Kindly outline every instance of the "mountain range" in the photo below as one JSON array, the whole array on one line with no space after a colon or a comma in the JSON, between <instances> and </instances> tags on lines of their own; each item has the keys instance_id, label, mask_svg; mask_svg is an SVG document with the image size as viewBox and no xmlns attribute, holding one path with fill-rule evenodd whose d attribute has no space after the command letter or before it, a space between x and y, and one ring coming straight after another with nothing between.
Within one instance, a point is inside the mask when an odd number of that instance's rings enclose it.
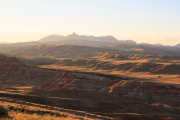
<instances>
[{"instance_id":1,"label":"mountain range","mask_svg":"<svg viewBox=\"0 0 180 120\"><path fill-rule=\"evenodd\" d=\"M0 44L0 53L1 53L18 56L20 55L23 56L49 56L62 57L62 52L66 54L68 53L69 54L64 57L69 57L73 56L77 57L80 56L84 57L97 55L103 51L110 52L122 53L135 54L133 53L144 54L162 55L167 56L180 56L179 51L180 53L180 45L178 44L174 46L167 46L156 44L155 45L151 44L144 43L140 44L132 40L119 40L112 36L100 36L102 37L91 36L79 35L75 33L66 36L56 35L52 35L48 36L36 41L30 42L19 43L9 44ZM86 53L86 55L80 55L83 54Z\"/></svg>"}]
</instances>

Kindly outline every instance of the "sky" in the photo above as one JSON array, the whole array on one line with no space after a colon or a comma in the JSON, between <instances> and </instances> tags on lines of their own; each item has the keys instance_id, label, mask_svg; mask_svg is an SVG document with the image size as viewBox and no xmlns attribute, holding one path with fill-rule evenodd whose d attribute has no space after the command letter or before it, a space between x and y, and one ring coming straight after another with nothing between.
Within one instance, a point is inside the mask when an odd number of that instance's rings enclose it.
<instances>
[{"instance_id":1,"label":"sky","mask_svg":"<svg viewBox=\"0 0 180 120\"><path fill-rule=\"evenodd\" d=\"M38 40L48 35L55 34L63 35L67 35L75 32L81 35L93 35L97 36L112 35L121 40L135 40L138 42L157 44L174 45L180 43L180 0L0 0L0 42L7 43L16 42L22 42Z\"/></svg>"}]
</instances>

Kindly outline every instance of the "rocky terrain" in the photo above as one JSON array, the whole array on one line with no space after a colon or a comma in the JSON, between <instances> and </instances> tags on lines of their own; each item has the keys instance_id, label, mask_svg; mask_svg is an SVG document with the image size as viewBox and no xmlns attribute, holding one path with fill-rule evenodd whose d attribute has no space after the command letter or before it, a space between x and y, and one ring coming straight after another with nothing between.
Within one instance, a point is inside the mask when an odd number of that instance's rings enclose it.
<instances>
[{"instance_id":1,"label":"rocky terrain","mask_svg":"<svg viewBox=\"0 0 180 120\"><path fill-rule=\"evenodd\" d=\"M37 117L47 115L51 117L60 117L65 119L64 113L68 119L85 119L84 115L89 119L110 120L108 119L127 120L178 120L179 118L180 105L178 100L180 99L180 67L179 46L167 46L143 44L138 44L131 40L123 41L119 41L111 36L98 37L90 36L82 36L75 34L67 36L50 36L34 42L10 44L1 45L0 52L7 55L0 55L0 84L1 88L0 95L0 105L4 106L13 117L18 117L14 115L17 112L26 116L33 114L37 114ZM41 109L45 107L45 111Z\"/></svg>"}]
</instances>

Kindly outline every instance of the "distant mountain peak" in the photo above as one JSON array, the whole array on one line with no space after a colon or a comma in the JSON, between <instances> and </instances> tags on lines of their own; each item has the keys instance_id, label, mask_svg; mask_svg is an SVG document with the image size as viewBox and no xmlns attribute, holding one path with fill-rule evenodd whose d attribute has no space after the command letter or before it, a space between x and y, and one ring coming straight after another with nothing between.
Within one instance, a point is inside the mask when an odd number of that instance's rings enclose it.
<instances>
[{"instance_id":1,"label":"distant mountain peak","mask_svg":"<svg viewBox=\"0 0 180 120\"><path fill-rule=\"evenodd\" d=\"M74 32L73 33L66 36L66 38L71 39L75 38L80 39L82 38L80 37L83 37L78 34Z\"/></svg>"},{"instance_id":2,"label":"distant mountain peak","mask_svg":"<svg viewBox=\"0 0 180 120\"><path fill-rule=\"evenodd\" d=\"M74 32L71 34L69 35L76 36L80 36L75 32Z\"/></svg>"},{"instance_id":3,"label":"distant mountain peak","mask_svg":"<svg viewBox=\"0 0 180 120\"><path fill-rule=\"evenodd\" d=\"M42 43L52 44L55 45L53 44L66 45L74 45L83 46L100 47L109 47L121 44L128 44L135 45L136 43L135 41L131 40L119 40L115 38L115 37L111 35L101 36L85 35L80 35L74 32L73 33L65 36L57 35L51 35L44 38L38 41Z\"/></svg>"}]
</instances>

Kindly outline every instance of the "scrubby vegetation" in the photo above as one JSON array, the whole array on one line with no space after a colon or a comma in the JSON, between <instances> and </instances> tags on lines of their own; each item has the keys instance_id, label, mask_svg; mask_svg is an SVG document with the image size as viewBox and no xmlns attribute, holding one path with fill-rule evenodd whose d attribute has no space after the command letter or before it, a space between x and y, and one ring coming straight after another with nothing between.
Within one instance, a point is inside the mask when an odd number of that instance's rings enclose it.
<instances>
[{"instance_id":1,"label":"scrubby vegetation","mask_svg":"<svg viewBox=\"0 0 180 120\"><path fill-rule=\"evenodd\" d=\"M7 117L8 115L8 109L7 111L4 107L0 106L0 118L3 117Z\"/></svg>"}]
</instances>

